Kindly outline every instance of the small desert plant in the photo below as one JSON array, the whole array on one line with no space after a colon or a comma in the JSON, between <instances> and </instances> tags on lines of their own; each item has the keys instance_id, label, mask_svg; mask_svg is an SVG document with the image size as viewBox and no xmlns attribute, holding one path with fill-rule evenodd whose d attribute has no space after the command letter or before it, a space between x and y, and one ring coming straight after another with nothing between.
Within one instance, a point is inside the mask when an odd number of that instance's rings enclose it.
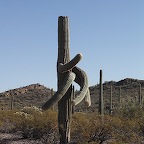
<instances>
[{"instance_id":1,"label":"small desert plant","mask_svg":"<svg viewBox=\"0 0 144 144\"><path fill-rule=\"evenodd\" d=\"M42 114L42 110L39 108L35 106L30 106L32 107L24 107L20 110L23 112L29 114L35 114L39 113Z\"/></svg>"}]
</instances>

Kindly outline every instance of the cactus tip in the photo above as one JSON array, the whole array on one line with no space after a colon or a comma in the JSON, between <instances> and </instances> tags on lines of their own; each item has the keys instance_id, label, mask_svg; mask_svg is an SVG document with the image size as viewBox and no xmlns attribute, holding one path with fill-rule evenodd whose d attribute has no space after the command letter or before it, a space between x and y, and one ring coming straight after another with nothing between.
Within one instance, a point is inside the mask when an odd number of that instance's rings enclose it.
<instances>
[{"instance_id":1,"label":"cactus tip","mask_svg":"<svg viewBox=\"0 0 144 144\"><path fill-rule=\"evenodd\" d=\"M80 54L76 54L80 57L81 60L83 56L82 53L78 53Z\"/></svg>"}]
</instances>

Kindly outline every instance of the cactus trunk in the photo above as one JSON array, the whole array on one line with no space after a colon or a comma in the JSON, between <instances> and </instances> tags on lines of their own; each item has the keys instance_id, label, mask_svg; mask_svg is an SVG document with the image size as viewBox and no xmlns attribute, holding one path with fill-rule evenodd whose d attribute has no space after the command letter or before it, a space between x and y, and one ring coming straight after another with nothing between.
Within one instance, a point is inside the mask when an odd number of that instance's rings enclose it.
<instances>
[{"instance_id":1,"label":"cactus trunk","mask_svg":"<svg viewBox=\"0 0 144 144\"><path fill-rule=\"evenodd\" d=\"M100 70L100 82L99 86L100 84L99 95L99 113L100 115L104 115L104 109L103 96L103 91L102 78L102 70Z\"/></svg>"},{"instance_id":2,"label":"cactus trunk","mask_svg":"<svg viewBox=\"0 0 144 144\"><path fill-rule=\"evenodd\" d=\"M11 110L13 110L14 100L14 95L12 93L11 98Z\"/></svg>"},{"instance_id":3,"label":"cactus trunk","mask_svg":"<svg viewBox=\"0 0 144 144\"><path fill-rule=\"evenodd\" d=\"M57 70L57 74L58 80L57 84L58 90L48 101L46 101L42 107L43 110L47 110L53 106L58 102L58 123L60 138L60 144L66 144L70 142L70 127L71 123L72 111L75 105L79 104L83 99L85 99L85 103L88 108L91 104L91 102L90 95L88 85L88 79L86 73L82 70L80 68L76 67L76 65L82 58L82 54L77 54L70 62L70 57L69 38L69 34L68 17L64 17L60 16L58 20L58 49ZM80 85L80 90L75 99L74 94L74 86L72 89L72 84L74 81L78 84Z\"/></svg>"},{"instance_id":4,"label":"cactus trunk","mask_svg":"<svg viewBox=\"0 0 144 144\"><path fill-rule=\"evenodd\" d=\"M70 140L70 128L72 112L71 98L72 94L72 85L71 85L64 96L63 97L58 103L58 122L60 137L60 144L67 144ZM65 64L69 62L70 60L70 52L69 43L69 30L68 21L68 17L64 17L60 16L58 20L58 53L57 68L58 70L58 64L60 63ZM64 79L67 72L66 73L62 73L57 70L58 82L58 91Z\"/></svg>"},{"instance_id":5,"label":"cactus trunk","mask_svg":"<svg viewBox=\"0 0 144 144\"><path fill-rule=\"evenodd\" d=\"M139 84L139 106L142 107L142 102L141 89L141 84Z\"/></svg>"},{"instance_id":6,"label":"cactus trunk","mask_svg":"<svg viewBox=\"0 0 144 144\"><path fill-rule=\"evenodd\" d=\"M122 90L120 85L119 88L119 108L122 108L122 99L121 92Z\"/></svg>"},{"instance_id":7,"label":"cactus trunk","mask_svg":"<svg viewBox=\"0 0 144 144\"><path fill-rule=\"evenodd\" d=\"M112 85L110 88L110 109L109 114L112 115Z\"/></svg>"},{"instance_id":8,"label":"cactus trunk","mask_svg":"<svg viewBox=\"0 0 144 144\"><path fill-rule=\"evenodd\" d=\"M51 92L51 98L54 94L54 91L52 87ZM52 106L52 110L54 110L54 106Z\"/></svg>"}]
</instances>

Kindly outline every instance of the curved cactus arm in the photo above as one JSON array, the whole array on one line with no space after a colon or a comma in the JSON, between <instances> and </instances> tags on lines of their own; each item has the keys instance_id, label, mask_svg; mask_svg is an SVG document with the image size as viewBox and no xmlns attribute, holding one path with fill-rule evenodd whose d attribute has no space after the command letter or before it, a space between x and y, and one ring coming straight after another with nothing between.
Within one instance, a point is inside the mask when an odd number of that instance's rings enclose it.
<instances>
[{"instance_id":1,"label":"curved cactus arm","mask_svg":"<svg viewBox=\"0 0 144 144\"><path fill-rule=\"evenodd\" d=\"M89 88L88 87L87 92L84 99L85 103L85 104L87 107L91 106L91 101Z\"/></svg>"},{"instance_id":2,"label":"curved cactus arm","mask_svg":"<svg viewBox=\"0 0 144 144\"><path fill-rule=\"evenodd\" d=\"M82 58L82 54L77 54L71 61L65 64L59 63L58 70L58 71L62 73L66 72L74 67Z\"/></svg>"},{"instance_id":3,"label":"curved cactus arm","mask_svg":"<svg viewBox=\"0 0 144 144\"><path fill-rule=\"evenodd\" d=\"M75 67L71 70L76 74L76 77L75 82L79 84L80 86L80 90L78 95L76 95L76 97L73 101L72 99L72 104L75 105L79 104L84 98L87 92L88 88L88 79L86 73L84 71L77 67Z\"/></svg>"},{"instance_id":4,"label":"curved cactus arm","mask_svg":"<svg viewBox=\"0 0 144 144\"><path fill-rule=\"evenodd\" d=\"M57 92L51 97L52 98L48 100L42 107L43 110L46 110L50 108L51 107L61 99L65 94L74 80L75 78L75 74L73 72L69 72L66 76L61 86Z\"/></svg>"}]
</instances>

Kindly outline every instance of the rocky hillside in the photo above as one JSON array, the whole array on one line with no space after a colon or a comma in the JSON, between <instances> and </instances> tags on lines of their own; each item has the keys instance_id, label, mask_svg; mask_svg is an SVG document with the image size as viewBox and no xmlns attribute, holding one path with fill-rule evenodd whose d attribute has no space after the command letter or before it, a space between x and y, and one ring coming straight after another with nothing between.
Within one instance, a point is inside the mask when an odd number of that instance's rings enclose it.
<instances>
[{"instance_id":1,"label":"rocky hillside","mask_svg":"<svg viewBox=\"0 0 144 144\"><path fill-rule=\"evenodd\" d=\"M28 86L27 86L15 89L14 89L0 93L0 108L3 109L10 109L11 107L11 102L13 99L13 105L14 109L19 109L25 106L34 106L41 107L43 103L51 97L51 90L48 88L42 85L38 84L33 84ZM107 112L109 108L110 98L110 89L112 85L113 106L114 108L118 108L120 106L119 97L121 93L122 101L122 106L135 105L139 104L138 103L139 93L140 85L141 83L141 91L142 97L144 94L144 80L140 80L128 78L116 82L114 81L108 81L103 83L103 93L104 97L105 111ZM76 107L76 111L97 111L98 107L99 93L99 83L98 85L92 86L90 88L90 92L92 101L92 105L91 107L87 109L84 104L83 102L77 106Z\"/></svg>"},{"instance_id":2,"label":"rocky hillside","mask_svg":"<svg viewBox=\"0 0 144 144\"><path fill-rule=\"evenodd\" d=\"M51 91L50 89L45 87L45 86L38 84L34 84L30 85L27 85L29 86L22 87L15 89L14 89L0 93L0 108L3 109L10 109L11 107L11 101L13 101L13 105L14 109L19 109L25 106L32 106L34 105L40 107L51 95Z\"/></svg>"},{"instance_id":3,"label":"rocky hillside","mask_svg":"<svg viewBox=\"0 0 144 144\"><path fill-rule=\"evenodd\" d=\"M112 92L113 108L119 108L120 106L124 107L138 105L139 103L139 99L140 87L141 85L141 95L143 98L144 94L144 80L139 80L130 78L126 78L126 79L121 80L117 82L113 81L110 81L103 83L103 91L104 101L105 111L108 111L110 104L110 100L111 86L112 88ZM91 96L92 100L92 104L94 106L90 109L93 111L96 109L98 109L99 93L99 85L95 85L95 86L90 87ZM120 95L121 97L121 106L120 103Z\"/></svg>"}]
</instances>

